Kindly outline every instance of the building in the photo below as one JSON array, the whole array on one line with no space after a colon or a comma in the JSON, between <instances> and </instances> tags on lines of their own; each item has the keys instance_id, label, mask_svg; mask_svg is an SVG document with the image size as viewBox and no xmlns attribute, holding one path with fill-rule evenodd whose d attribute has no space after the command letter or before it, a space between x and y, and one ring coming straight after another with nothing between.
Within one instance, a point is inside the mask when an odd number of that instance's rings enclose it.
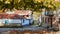
<instances>
[{"instance_id":1,"label":"building","mask_svg":"<svg viewBox=\"0 0 60 34\"><path fill-rule=\"evenodd\" d=\"M2 13L0 13L0 23L4 24L5 25L9 25L7 24L11 25L10 24L14 25L12 24L17 25L15 24L22 25L27 25L31 24L33 20L32 19L32 11L28 10L19 10L15 11L10 12L12 11L10 11Z\"/></svg>"}]
</instances>

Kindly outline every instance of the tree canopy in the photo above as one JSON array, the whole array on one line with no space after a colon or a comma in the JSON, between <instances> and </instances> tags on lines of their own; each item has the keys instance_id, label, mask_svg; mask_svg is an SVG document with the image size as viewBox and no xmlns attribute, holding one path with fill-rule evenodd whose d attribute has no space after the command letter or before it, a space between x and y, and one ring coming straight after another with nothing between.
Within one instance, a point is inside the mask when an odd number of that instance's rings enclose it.
<instances>
[{"instance_id":1,"label":"tree canopy","mask_svg":"<svg viewBox=\"0 0 60 34\"><path fill-rule=\"evenodd\" d=\"M13 9L14 8L22 10L35 10L33 11L39 10L43 8L47 9L48 10L55 10L56 8L60 8L60 0L59 1L53 0L0 0L0 9L5 9L6 8Z\"/></svg>"}]
</instances>

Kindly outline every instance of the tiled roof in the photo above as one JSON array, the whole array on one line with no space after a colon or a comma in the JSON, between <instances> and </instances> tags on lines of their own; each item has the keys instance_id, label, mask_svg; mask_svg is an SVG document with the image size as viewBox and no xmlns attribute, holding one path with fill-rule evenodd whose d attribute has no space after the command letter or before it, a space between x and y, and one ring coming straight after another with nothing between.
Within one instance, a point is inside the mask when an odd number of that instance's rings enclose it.
<instances>
[{"instance_id":1,"label":"tiled roof","mask_svg":"<svg viewBox=\"0 0 60 34\"><path fill-rule=\"evenodd\" d=\"M12 11L15 13L10 12L12 14L9 14L9 12L3 13L0 13L0 19L9 18L13 19L12 18L16 19L17 17L17 19L20 18L25 18L24 15L29 15L29 11Z\"/></svg>"},{"instance_id":2,"label":"tiled roof","mask_svg":"<svg viewBox=\"0 0 60 34\"><path fill-rule=\"evenodd\" d=\"M27 10L28 11L23 10L25 11L21 10L17 10L19 11L15 11L14 10L15 14L19 14L22 15L20 14L24 15L28 15L32 12Z\"/></svg>"}]
</instances>

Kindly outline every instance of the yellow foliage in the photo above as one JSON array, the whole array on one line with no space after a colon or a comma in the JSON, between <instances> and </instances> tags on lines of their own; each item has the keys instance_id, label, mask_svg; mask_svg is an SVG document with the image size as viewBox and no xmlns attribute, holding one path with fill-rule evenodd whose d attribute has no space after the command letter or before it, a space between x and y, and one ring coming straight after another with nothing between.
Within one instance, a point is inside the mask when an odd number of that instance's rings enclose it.
<instances>
[{"instance_id":1,"label":"yellow foliage","mask_svg":"<svg viewBox=\"0 0 60 34\"><path fill-rule=\"evenodd\" d=\"M10 0L6 0L5 3L6 4L10 4Z\"/></svg>"},{"instance_id":2,"label":"yellow foliage","mask_svg":"<svg viewBox=\"0 0 60 34\"><path fill-rule=\"evenodd\" d=\"M39 15L40 15L40 12L33 12L33 16L34 20L37 20Z\"/></svg>"}]
</instances>

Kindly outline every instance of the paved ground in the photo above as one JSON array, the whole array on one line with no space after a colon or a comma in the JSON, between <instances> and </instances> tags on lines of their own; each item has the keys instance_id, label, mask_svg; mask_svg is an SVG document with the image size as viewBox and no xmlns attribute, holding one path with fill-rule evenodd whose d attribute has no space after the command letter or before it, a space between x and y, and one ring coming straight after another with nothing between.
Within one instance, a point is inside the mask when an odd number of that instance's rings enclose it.
<instances>
[{"instance_id":1,"label":"paved ground","mask_svg":"<svg viewBox=\"0 0 60 34\"><path fill-rule=\"evenodd\" d=\"M60 34L60 31L59 31L57 32L56 33L56 34Z\"/></svg>"},{"instance_id":2,"label":"paved ground","mask_svg":"<svg viewBox=\"0 0 60 34\"><path fill-rule=\"evenodd\" d=\"M0 32L4 31L15 30L20 30L21 31L26 30L30 30L34 31L34 30L38 31L46 28L34 26L26 26L28 27L16 28L0 28Z\"/></svg>"},{"instance_id":3,"label":"paved ground","mask_svg":"<svg viewBox=\"0 0 60 34\"><path fill-rule=\"evenodd\" d=\"M46 29L42 27L32 26L28 26L28 27L16 28L0 28L0 32L12 30L18 30L22 31L27 30L35 31L39 31L43 29L45 29L46 31ZM56 32L51 31L51 32L45 34L60 34L60 31Z\"/></svg>"},{"instance_id":4,"label":"paved ground","mask_svg":"<svg viewBox=\"0 0 60 34\"><path fill-rule=\"evenodd\" d=\"M0 28L0 32L3 32L3 31L9 31L9 30L20 30L20 31L24 31L24 30L39 31L43 29L48 30L45 28L46 27L46 25L43 25L43 27L38 27L33 25L32 26L26 26L21 28ZM46 34L60 34L60 31L57 32L51 32ZM45 26L45 27L44 27Z\"/></svg>"}]
</instances>

